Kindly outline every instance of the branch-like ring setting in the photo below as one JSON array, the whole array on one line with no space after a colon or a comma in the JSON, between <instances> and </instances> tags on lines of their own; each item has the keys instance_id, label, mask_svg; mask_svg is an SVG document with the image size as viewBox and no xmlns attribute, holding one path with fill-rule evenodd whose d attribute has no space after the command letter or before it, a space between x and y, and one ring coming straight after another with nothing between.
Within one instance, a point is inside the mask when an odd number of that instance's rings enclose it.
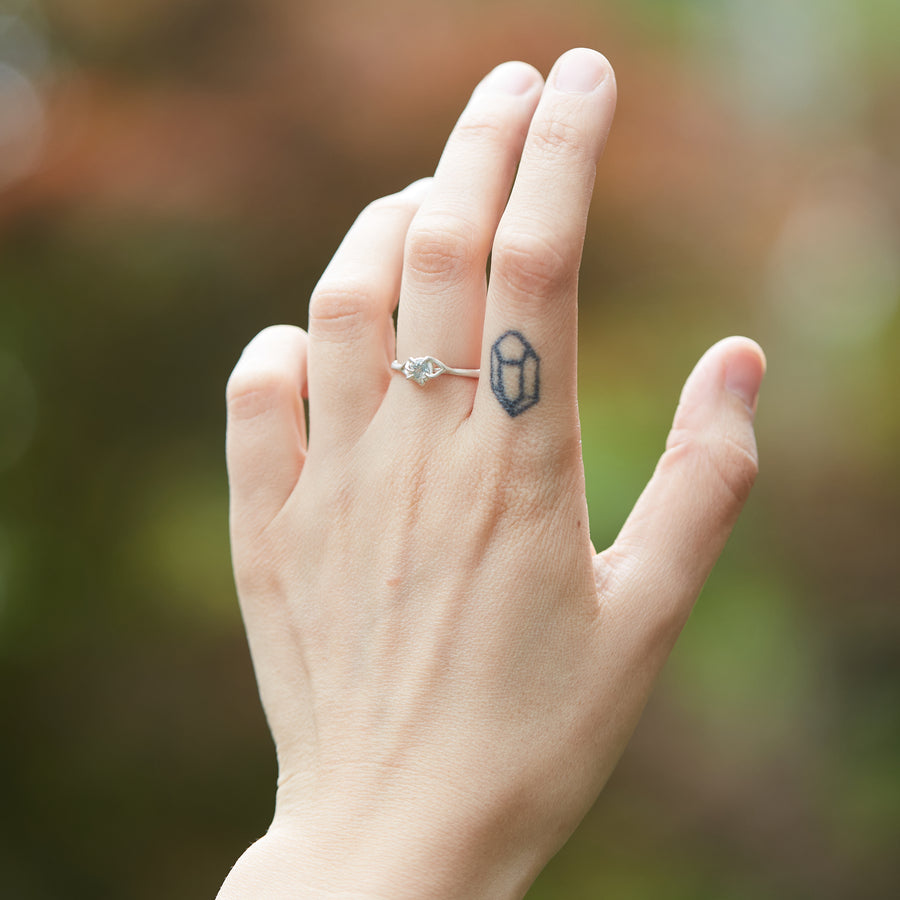
<instances>
[{"instance_id":1,"label":"branch-like ring setting","mask_svg":"<svg viewBox=\"0 0 900 900\"><path fill-rule=\"evenodd\" d=\"M431 356L426 357L411 357L402 363L395 359L391 364L391 369L403 373L408 380L413 381L420 386L424 386L429 381L443 374L448 374L472 378L479 378L480 369L463 369L451 367Z\"/></svg>"}]
</instances>

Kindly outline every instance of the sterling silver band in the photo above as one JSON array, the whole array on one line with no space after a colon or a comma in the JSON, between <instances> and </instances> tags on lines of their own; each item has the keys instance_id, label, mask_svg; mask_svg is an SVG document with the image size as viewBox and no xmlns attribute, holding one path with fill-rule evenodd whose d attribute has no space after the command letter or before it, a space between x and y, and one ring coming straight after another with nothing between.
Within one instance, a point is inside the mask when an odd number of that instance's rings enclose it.
<instances>
[{"instance_id":1,"label":"sterling silver band","mask_svg":"<svg viewBox=\"0 0 900 900\"><path fill-rule=\"evenodd\" d=\"M448 374L472 378L479 378L480 369L465 369L450 367L433 357L412 357L401 363L395 359L391 364L391 369L403 373L407 379L411 380L423 387L426 382L443 374Z\"/></svg>"}]
</instances>

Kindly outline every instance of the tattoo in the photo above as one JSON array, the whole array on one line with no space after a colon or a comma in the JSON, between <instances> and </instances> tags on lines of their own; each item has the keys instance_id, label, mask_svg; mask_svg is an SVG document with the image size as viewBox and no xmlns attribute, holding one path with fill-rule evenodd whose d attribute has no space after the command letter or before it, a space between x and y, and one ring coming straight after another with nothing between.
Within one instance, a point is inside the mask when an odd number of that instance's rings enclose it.
<instances>
[{"instance_id":1,"label":"tattoo","mask_svg":"<svg viewBox=\"0 0 900 900\"><path fill-rule=\"evenodd\" d=\"M540 394L540 359L533 348L520 332L511 329L502 335L492 344L490 374L492 391L501 405L511 417L517 416L538 402Z\"/></svg>"}]
</instances>

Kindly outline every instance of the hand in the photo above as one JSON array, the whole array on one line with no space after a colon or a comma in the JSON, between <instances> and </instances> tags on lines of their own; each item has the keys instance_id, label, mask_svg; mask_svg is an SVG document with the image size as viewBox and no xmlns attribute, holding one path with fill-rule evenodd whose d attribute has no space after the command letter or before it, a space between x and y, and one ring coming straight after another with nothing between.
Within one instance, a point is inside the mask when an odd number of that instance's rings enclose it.
<instances>
[{"instance_id":1,"label":"hand","mask_svg":"<svg viewBox=\"0 0 900 900\"><path fill-rule=\"evenodd\" d=\"M560 58L545 87L536 71L520 62L500 66L479 85L446 146L435 176L370 205L354 224L311 298L308 333L283 325L265 330L247 346L229 382L227 446L235 575L261 696L279 756L276 810L270 831L240 859L219 896L433 898L519 897L575 828L605 783L639 716L649 691L747 496L757 469L752 420L765 360L754 342L733 337L708 350L685 385L665 454L613 547L596 556L589 540L576 392L577 275L595 169L612 120L616 94L613 72L600 54L576 49ZM444 374L421 387L389 368L395 356L392 314L398 295L397 358L433 356L453 367L482 369L480 379ZM301 396L308 395L311 434L307 444Z\"/></svg>"}]
</instances>

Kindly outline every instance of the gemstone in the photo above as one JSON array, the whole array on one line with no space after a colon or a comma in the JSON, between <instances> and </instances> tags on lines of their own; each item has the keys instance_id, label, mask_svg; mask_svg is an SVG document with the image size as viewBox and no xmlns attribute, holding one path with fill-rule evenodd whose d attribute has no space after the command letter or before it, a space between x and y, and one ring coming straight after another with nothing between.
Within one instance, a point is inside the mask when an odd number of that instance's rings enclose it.
<instances>
[{"instance_id":1,"label":"gemstone","mask_svg":"<svg viewBox=\"0 0 900 900\"><path fill-rule=\"evenodd\" d=\"M510 416L515 417L538 402L540 393L539 366L540 360L533 348L519 331L508 331L495 341L491 349L491 386L494 394L502 406Z\"/></svg>"},{"instance_id":2,"label":"gemstone","mask_svg":"<svg viewBox=\"0 0 900 900\"><path fill-rule=\"evenodd\" d=\"M427 380L436 376L437 372L434 359L430 357L422 358L410 358L403 364L403 372L407 378L412 380L421 386L425 384Z\"/></svg>"}]
</instances>

